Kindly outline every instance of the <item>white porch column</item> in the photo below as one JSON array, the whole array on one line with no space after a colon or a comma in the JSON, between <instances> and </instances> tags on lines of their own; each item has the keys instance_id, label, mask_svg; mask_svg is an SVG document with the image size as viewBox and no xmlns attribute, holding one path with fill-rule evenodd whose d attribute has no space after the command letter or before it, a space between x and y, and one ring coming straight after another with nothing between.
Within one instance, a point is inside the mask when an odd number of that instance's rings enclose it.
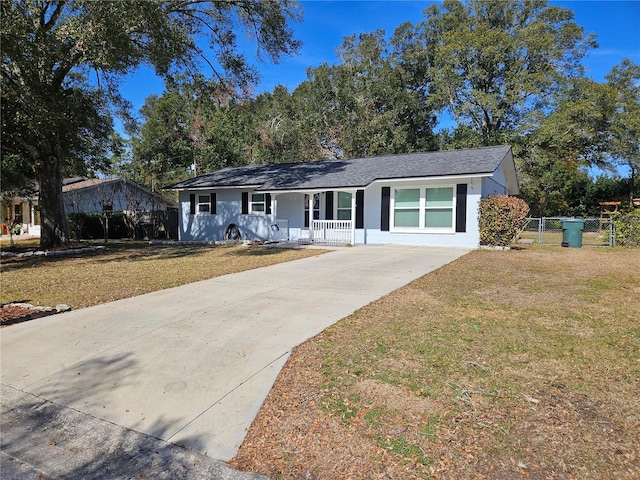
<instances>
[{"instance_id":1,"label":"white porch column","mask_svg":"<svg viewBox=\"0 0 640 480\"><path fill-rule=\"evenodd\" d=\"M315 193L311 192L308 195L308 212L309 234L309 238L310 242L313 241L313 227L314 213L313 209L314 205L314 194Z\"/></svg>"},{"instance_id":2,"label":"white porch column","mask_svg":"<svg viewBox=\"0 0 640 480\"><path fill-rule=\"evenodd\" d=\"M355 191L354 190L351 194L352 197L351 202L351 245L355 247L355 233L356 211L356 196L357 196Z\"/></svg>"}]
</instances>

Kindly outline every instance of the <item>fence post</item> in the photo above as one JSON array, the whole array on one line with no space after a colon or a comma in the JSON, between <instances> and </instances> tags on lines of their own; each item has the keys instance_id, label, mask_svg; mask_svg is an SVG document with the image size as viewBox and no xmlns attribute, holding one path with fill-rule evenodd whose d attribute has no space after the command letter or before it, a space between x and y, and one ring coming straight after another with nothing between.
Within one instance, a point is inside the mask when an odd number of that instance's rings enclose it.
<instances>
[{"instance_id":1,"label":"fence post","mask_svg":"<svg viewBox=\"0 0 640 480\"><path fill-rule=\"evenodd\" d=\"M615 247L615 241L614 228L613 221L609 221L609 246L613 247L614 245Z\"/></svg>"},{"instance_id":2,"label":"fence post","mask_svg":"<svg viewBox=\"0 0 640 480\"><path fill-rule=\"evenodd\" d=\"M543 235L542 233L543 217L539 217L541 218L538 218L538 244L541 245L542 243L542 239Z\"/></svg>"}]
</instances>

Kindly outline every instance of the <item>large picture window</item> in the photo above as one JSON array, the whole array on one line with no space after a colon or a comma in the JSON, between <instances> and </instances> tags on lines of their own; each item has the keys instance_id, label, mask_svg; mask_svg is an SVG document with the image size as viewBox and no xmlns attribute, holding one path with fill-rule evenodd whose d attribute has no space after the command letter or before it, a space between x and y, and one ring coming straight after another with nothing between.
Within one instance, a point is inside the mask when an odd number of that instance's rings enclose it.
<instances>
[{"instance_id":1,"label":"large picture window","mask_svg":"<svg viewBox=\"0 0 640 480\"><path fill-rule=\"evenodd\" d=\"M416 230L435 231L454 231L454 187L439 187L437 188L396 188L393 195L392 224L394 230L399 231L405 230L410 231Z\"/></svg>"}]
</instances>

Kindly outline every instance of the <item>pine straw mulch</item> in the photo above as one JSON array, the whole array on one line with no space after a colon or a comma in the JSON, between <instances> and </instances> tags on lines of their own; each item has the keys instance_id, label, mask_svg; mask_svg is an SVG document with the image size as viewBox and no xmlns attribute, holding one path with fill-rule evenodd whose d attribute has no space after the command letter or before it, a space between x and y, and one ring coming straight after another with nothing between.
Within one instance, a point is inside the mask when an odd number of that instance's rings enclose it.
<instances>
[{"instance_id":1,"label":"pine straw mulch","mask_svg":"<svg viewBox=\"0 0 640 480\"><path fill-rule=\"evenodd\" d=\"M347 425L340 419L327 415L322 407L327 391L323 388L322 363L322 354L316 343L312 341L297 347L280 375L254 423L238 454L229 465L235 468L266 474L272 479L291 478L301 479L362 478L398 479L411 477L413 471L424 471L424 466L408 459L404 461L389 449L382 448L360 431L363 426L366 433L364 413L358 413L350 419ZM409 408L411 415L422 417L418 407L419 401ZM399 404L412 403L410 395L408 401L400 394ZM387 398L391 402L396 400L393 394Z\"/></svg>"},{"instance_id":2,"label":"pine straw mulch","mask_svg":"<svg viewBox=\"0 0 640 480\"><path fill-rule=\"evenodd\" d=\"M294 350L230 466L267 475L272 479L533 479L640 479L640 398L637 391L640 374L640 255L638 250L536 249L506 252L475 252L361 309Z\"/></svg>"}]
</instances>

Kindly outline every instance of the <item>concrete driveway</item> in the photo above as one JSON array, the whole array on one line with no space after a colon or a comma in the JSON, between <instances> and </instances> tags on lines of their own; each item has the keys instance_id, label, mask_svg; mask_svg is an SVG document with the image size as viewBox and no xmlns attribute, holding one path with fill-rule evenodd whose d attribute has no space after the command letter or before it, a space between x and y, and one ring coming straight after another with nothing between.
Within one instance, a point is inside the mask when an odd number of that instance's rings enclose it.
<instances>
[{"instance_id":1,"label":"concrete driveway","mask_svg":"<svg viewBox=\"0 0 640 480\"><path fill-rule=\"evenodd\" d=\"M4 412L12 411L12 404L27 395L89 416L97 421L105 421L222 460L231 459L293 348L359 308L424 275L464 255L468 250L389 246L361 246L338 249L326 254L213 279L15 325L1 330L1 376ZM11 443L3 432L3 451Z\"/></svg>"}]
</instances>

